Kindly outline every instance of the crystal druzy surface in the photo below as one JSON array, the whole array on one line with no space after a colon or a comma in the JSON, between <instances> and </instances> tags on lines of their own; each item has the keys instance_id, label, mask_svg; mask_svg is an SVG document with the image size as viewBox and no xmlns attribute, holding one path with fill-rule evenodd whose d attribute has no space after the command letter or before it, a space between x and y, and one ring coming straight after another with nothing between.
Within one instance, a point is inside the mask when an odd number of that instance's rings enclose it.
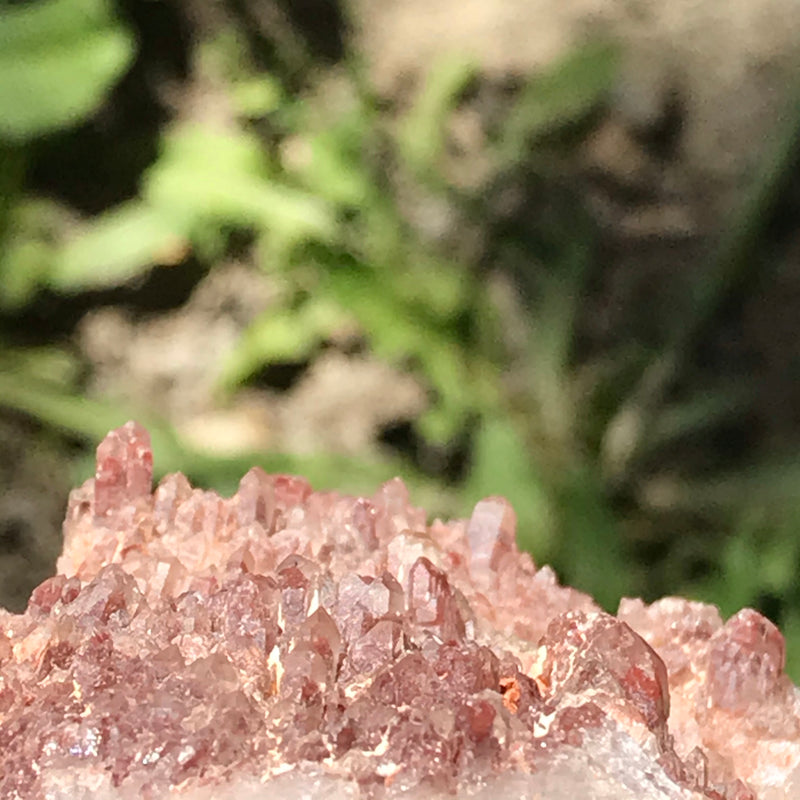
<instances>
[{"instance_id":1,"label":"crystal druzy surface","mask_svg":"<svg viewBox=\"0 0 800 800\"><path fill-rule=\"evenodd\" d=\"M77 798L326 798L436 797L646 800L777 800L800 797L800 702L797 690L784 674L784 642L777 628L754 611L744 610L724 623L715 607L669 598L648 606L637 600L624 600L616 617L602 612L587 595L558 584L553 573L516 549L514 511L501 497L480 501L468 520L428 523L396 479L367 499L313 492L304 479L250 470L231 499L193 488L181 474L169 475L152 491L152 455L147 431L131 422L108 436L98 448L97 475L71 494L58 573L37 588L22 616L0 611L0 798Z\"/></svg>"}]
</instances>

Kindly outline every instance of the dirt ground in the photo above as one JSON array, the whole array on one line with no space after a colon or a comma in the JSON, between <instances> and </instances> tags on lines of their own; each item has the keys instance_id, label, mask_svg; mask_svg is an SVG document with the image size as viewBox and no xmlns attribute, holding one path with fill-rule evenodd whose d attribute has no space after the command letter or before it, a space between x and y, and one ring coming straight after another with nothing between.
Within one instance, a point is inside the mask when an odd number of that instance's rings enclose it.
<instances>
[{"instance_id":1,"label":"dirt ground","mask_svg":"<svg viewBox=\"0 0 800 800\"><path fill-rule=\"evenodd\" d=\"M477 61L487 77L525 76L549 64L590 37L606 36L624 43L626 58L612 111L622 124L636 132L659 124L667 106L678 103L681 117L680 143L677 154L693 184L706 185L716 208L723 206L747 179L798 82L800 62L800 11L796 0L681 0L665 3L655 0L506 0L490 3L474 0L351 0L361 27L356 33L356 47L365 51L371 76L381 91L391 96L414 84L427 67L449 53L464 53Z\"/></svg>"}]
</instances>

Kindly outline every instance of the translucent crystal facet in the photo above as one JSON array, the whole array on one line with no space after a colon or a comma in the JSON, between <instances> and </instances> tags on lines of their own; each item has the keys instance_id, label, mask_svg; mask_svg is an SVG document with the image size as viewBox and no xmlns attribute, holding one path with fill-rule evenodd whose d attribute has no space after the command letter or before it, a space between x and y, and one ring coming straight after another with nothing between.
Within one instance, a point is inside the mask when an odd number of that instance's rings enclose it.
<instances>
[{"instance_id":1,"label":"translucent crystal facet","mask_svg":"<svg viewBox=\"0 0 800 800\"><path fill-rule=\"evenodd\" d=\"M476 579L487 576L490 571L496 571L500 565L504 556L516 551L516 515L509 503L503 498L488 498L477 504L469 521L467 532L470 549L470 571Z\"/></svg>"}]
</instances>

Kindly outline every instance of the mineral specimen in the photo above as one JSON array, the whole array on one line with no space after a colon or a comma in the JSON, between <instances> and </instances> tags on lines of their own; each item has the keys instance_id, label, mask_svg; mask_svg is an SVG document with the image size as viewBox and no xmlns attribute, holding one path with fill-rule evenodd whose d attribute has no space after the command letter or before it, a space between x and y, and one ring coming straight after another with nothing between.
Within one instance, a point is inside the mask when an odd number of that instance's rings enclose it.
<instances>
[{"instance_id":1,"label":"mineral specimen","mask_svg":"<svg viewBox=\"0 0 800 800\"><path fill-rule=\"evenodd\" d=\"M0 611L0 796L9 800L116 798L287 798L512 798L623 800L788 800L800 797L800 694L784 674L784 642L777 628L754 611L744 610L724 624L715 608L670 597L652 605L624 599L616 617L602 612L587 595L558 585L553 573L516 549L514 510L500 497L479 502L468 521L426 523L425 514L411 506L402 482L392 480L369 499L313 492L304 479L250 470L231 499L193 488L182 475L169 475L151 492L152 456L147 431L130 422L99 445L96 477L71 495L57 575L38 586L21 616Z\"/></svg>"}]
</instances>

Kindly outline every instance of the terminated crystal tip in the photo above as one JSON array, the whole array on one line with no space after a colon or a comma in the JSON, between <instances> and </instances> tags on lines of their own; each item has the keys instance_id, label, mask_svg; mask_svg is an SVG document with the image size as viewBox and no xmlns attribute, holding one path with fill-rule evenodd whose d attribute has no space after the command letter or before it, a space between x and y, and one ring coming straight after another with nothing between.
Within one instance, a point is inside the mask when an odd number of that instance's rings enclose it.
<instances>
[{"instance_id":1,"label":"terminated crystal tip","mask_svg":"<svg viewBox=\"0 0 800 800\"><path fill-rule=\"evenodd\" d=\"M638 600L624 600L616 617L602 612L586 595L558 584L553 573L516 549L514 511L502 497L480 501L468 521L432 522L410 504L403 482L392 480L367 499L313 491L303 478L248 471L232 498L193 488L182 474L168 475L153 491L151 442L143 427L131 422L108 435L98 448L96 476L71 494L58 573L35 590L24 615L0 612L0 797L15 800L123 800L164 798L269 800L450 797L561 800L797 800L800 796L800 695L784 674L785 644L775 625L748 609L724 623L715 607L671 597L648 606Z\"/></svg>"},{"instance_id":2,"label":"terminated crystal tip","mask_svg":"<svg viewBox=\"0 0 800 800\"><path fill-rule=\"evenodd\" d=\"M95 512L96 516L104 516L114 509L123 507L140 499L149 498L152 490L153 460L149 432L136 422L130 421L120 428L109 433L97 448L96 471L94 487Z\"/></svg>"}]
</instances>

